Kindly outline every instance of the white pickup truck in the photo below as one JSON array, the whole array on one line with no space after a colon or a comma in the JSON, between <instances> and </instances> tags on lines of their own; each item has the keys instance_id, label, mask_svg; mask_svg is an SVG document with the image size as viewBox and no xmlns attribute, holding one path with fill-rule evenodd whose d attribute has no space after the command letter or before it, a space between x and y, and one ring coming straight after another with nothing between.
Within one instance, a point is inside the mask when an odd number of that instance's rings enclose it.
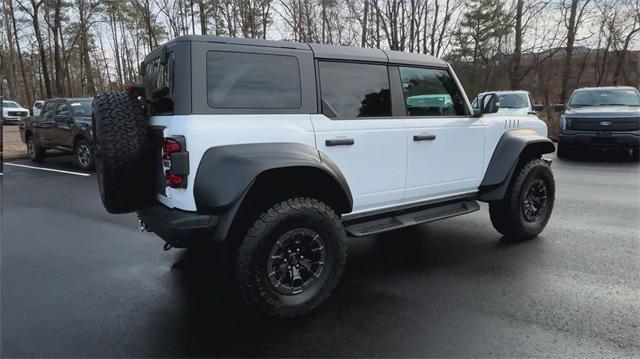
<instances>
[{"instance_id":1,"label":"white pickup truck","mask_svg":"<svg viewBox=\"0 0 640 359\"><path fill-rule=\"evenodd\" d=\"M480 103L479 99L491 94L495 94L498 96L500 105L497 113L501 115L526 115L530 114L535 115L544 109L543 105L535 103L531 95L528 91L518 90L512 91L496 91L480 93L472 103L472 107L478 111L480 107Z\"/></svg>"}]
</instances>

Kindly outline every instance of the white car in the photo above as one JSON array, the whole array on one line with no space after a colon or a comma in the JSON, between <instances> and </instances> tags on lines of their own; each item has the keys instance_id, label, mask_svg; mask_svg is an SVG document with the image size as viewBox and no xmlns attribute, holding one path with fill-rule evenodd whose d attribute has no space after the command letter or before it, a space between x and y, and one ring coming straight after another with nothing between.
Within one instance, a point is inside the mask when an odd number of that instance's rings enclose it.
<instances>
[{"instance_id":1,"label":"white car","mask_svg":"<svg viewBox=\"0 0 640 359\"><path fill-rule=\"evenodd\" d=\"M23 107L15 101L10 101L4 100L3 103L2 116L3 114L3 120L5 124L16 124L22 119L29 116L29 110Z\"/></svg>"},{"instance_id":2,"label":"white car","mask_svg":"<svg viewBox=\"0 0 640 359\"><path fill-rule=\"evenodd\" d=\"M45 103L45 101L43 100L39 100L35 101L32 107L32 116L40 116L41 112L42 109Z\"/></svg>"},{"instance_id":3,"label":"white car","mask_svg":"<svg viewBox=\"0 0 640 359\"><path fill-rule=\"evenodd\" d=\"M224 262L235 292L249 309L273 317L288 318L306 314L322 303L335 287L346 264L346 236L365 236L478 211L478 201L488 202L491 224L509 240L526 240L537 236L546 226L554 205L555 184L549 161L542 156L555 150L544 123L534 115L509 116L498 114L498 96L493 93L479 99L479 109L475 112L454 72L446 62L435 57L402 52L312 44L203 36L185 36L172 40L149 53L141 66L143 86L128 88L128 92L99 94L92 102L99 191L105 208L112 213L138 212L140 228L154 232L166 242L165 248L180 247L202 248L201 243L217 242L224 247ZM478 225L473 219L467 225Z\"/></svg>"},{"instance_id":4,"label":"white car","mask_svg":"<svg viewBox=\"0 0 640 359\"><path fill-rule=\"evenodd\" d=\"M535 104L531 95L528 91L518 90L516 91L493 91L480 93L473 102L472 105L475 109L479 108L478 98L482 97L488 94L496 94L499 98L499 108L498 113L502 115L523 115L534 114L543 111L543 105L539 104Z\"/></svg>"}]
</instances>

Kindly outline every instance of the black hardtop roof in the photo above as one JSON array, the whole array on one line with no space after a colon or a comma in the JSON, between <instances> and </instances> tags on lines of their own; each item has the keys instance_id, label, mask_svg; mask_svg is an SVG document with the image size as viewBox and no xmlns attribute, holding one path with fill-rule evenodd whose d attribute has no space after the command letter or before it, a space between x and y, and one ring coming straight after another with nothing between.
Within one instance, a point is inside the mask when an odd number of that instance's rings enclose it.
<instances>
[{"instance_id":1,"label":"black hardtop roof","mask_svg":"<svg viewBox=\"0 0 640 359\"><path fill-rule=\"evenodd\" d=\"M153 50L147 57L148 58L155 54L164 46L178 42L203 42L262 47L283 48L301 50L311 50L316 58L388 63L425 66L447 68L448 64L444 61L431 55L367 48L340 46L322 44L267 40L244 38L237 38L203 35L189 35L178 37Z\"/></svg>"}]
</instances>

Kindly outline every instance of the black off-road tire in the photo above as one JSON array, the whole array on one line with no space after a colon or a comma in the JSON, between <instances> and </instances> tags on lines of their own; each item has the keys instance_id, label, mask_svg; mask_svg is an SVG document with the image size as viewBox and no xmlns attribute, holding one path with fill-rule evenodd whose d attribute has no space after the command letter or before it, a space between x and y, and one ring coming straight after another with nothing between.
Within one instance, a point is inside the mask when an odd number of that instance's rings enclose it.
<instances>
[{"instance_id":1,"label":"black off-road tire","mask_svg":"<svg viewBox=\"0 0 640 359\"><path fill-rule=\"evenodd\" d=\"M93 124L95 161L99 188L103 204L110 213L126 213L135 211L151 201L154 188L152 156L150 154L151 143L148 124L148 120L138 99L126 92L101 93L93 101Z\"/></svg>"},{"instance_id":2,"label":"black off-road tire","mask_svg":"<svg viewBox=\"0 0 640 359\"><path fill-rule=\"evenodd\" d=\"M27 150L30 160L36 163L40 163L44 160L46 153L46 149L39 145L37 139L33 135L29 135L26 140Z\"/></svg>"},{"instance_id":3,"label":"black off-road tire","mask_svg":"<svg viewBox=\"0 0 640 359\"><path fill-rule=\"evenodd\" d=\"M95 155L93 147L87 140L81 139L76 142L74 151L76 156L76 161L79 168L86 171L90 171L95 169Z\"/></svg>"},{"instance_id":4,"label":"black off-road tire","mask_svg":"<svg viewBox=\"0 0 640 359\"><path fill-rule=\"evenodd\" d=\"M233 284L242 301L255 315L276 318L294 318L308 313L317 307L328 297L339 281L346 262L346 236L342 223L334 211L326 204L318 200L304 197L297 197L288 199L274 205L259 215L258 219L251 225L242 239L228 252L232 256L230 264ZM284 294L271 283L269 277L267 260L273 258L271 254L278 242L290 232L310 230L319 236L324 246L326 262L323 270L309 286L300 293L294 294Z\"/></svg>"},{"instance_id":5,"label":"black off-road tire","mask_svg":"<svg viewBox=\"0 0 640 359\"><path fill-rule=\"evenodd\" d=\"M505 240L512 241L523 241L536 237L545 227L552 213L555 197L555 181L549 164L540 158L536 158L528 161L519 166L515 173L511 183L503 200L489 203L489 208L491 221L495 229L505 236ZM546 200L544 207L539 211L539 215L534 220L528 219L525 213L525 197L534 183L537 187L542 184L545 190Z\"/></svg>"}]
</instances>

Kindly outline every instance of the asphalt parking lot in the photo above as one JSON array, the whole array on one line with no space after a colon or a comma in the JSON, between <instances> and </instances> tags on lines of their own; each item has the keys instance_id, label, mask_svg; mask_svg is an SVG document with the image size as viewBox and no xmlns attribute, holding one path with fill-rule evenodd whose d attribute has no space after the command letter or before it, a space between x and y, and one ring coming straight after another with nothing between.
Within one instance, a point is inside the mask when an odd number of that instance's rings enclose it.
<instances>
[{"instance_id":1,"label":"asphalt parking lot","mask_svg":"<svg viewBox=\"0 0 640 359\"><path fill-rule=\"evenodd\" d=\"M162 251L162 243L154 234L138 232L135 215L108 215L101 205L94 174L82 175L5 165L2 181L1 284L1 356L67 357L264 356L341 356L466 356L551 357L640 356L640 165L621 156L602 153L594 159L554 160L553 166L557 184L556 208L547 229L536 240L514 245L505 244L491 226L486 205L473 214L350 242L349 261L342 281L332 298L312 316L291 322L257 322L243 315L225 292L215 257L206 253L182 250ZM70 157L49 158L41 167L77 172ZM32 165L25 160L13 163Z\"/></svg>"}]
</instances>

